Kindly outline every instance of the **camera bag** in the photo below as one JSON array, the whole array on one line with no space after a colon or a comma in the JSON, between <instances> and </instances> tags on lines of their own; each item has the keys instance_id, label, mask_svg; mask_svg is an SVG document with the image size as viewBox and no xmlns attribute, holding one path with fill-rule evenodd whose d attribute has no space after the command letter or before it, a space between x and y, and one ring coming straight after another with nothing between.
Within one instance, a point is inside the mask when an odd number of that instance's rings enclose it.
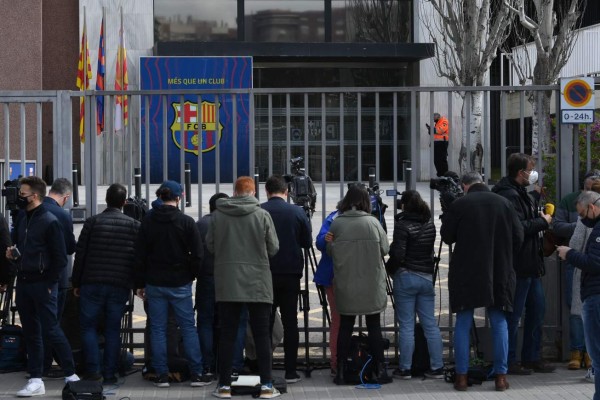
<instances>
[{"instance_id":1,"label":"camera bag","mask_svg":"<svg viewBox=\"0 0 600 400\"><path fill-rule=\"evenodd\" d=\"M105 400L106 398L103 394L103 386L99 381L81 380L80 381L68 382L63 389L62 394L62 400Z\"/></svg>"}]
</instances>

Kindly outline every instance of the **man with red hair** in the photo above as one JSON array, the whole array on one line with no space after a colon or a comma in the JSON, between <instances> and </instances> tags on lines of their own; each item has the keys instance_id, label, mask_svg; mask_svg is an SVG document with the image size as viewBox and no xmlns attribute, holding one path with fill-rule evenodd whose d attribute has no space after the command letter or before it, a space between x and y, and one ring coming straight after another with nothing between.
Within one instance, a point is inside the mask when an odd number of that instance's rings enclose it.
<instances>
[{"instance_id":1,"label":"man with red hair","mask_svg":"<svg viewBox=\"0 0 600 400\"><path fill-rule=\"evenodd\" d=\"M272 362L270 335L270 317L273 300L273 290L269 259L279 251L279 243L275 227L269 213L261 207L255 196L254 180L250 177L245 176L236 179L233 197L219 199L216 203L216 209L212 215L206 238L207 249L214 254L214 269L215 293L221 319L221 328L219 346L219 382L212 396L220 398L231 398L231 375L234 344L243 305L247 306L249 313L249 320L255 342L261 383L260 398L267 399L277 397L281 394L272 384L271 366Z\"/></svg>"}]
</instances>

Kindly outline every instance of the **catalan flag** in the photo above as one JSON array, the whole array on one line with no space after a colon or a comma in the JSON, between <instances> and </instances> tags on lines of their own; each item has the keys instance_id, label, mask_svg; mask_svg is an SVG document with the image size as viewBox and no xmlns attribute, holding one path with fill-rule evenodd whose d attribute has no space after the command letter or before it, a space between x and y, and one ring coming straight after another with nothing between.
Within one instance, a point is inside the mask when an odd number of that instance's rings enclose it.
<instances>
[{"instance_id":1,"label":"catalan flag","mask_svg":"<svg viewBox=\"0 0 600 400\"><path fill-rule=\"evenodd\" d=\"M89 56L89 49L87 37L85 14L84 15L84 19L80 51L78 65L78 72L76 86L82 91L89 89L89 82L92 76L91 66ZM84 97L80 97L80 125L79 129L80 139L82 143L85 142L85 132L84 128L85 114Z\"/></svg>"},{"instance_id":2,"label":"catalan flag","mask_svg":"<svg viewBox=\"0 0 600 400\"><path fill-rule=\"evenodd\" d=\"M115 86L115 90L128 90L127 58L124 42L124 34L122 8L121 10L121 23L119 33L119 44L117 54ZM115 107L115 131L118 131L127 126L128 120L128 99L126 95L121 96L116 96Z\"/></svg>"},{"instance_id":3,"label":"catalan flag","mask_svg":"<svg viewBox=\"0 0 600 400\"><path fill-rule=\"evenodd\" d=\"M101 91L105 91L104 77L105 79L105 40L103 32L104 24L104 18L103 16L101 27L99 44L98 55L97 73L96 80L96 90ZM101 96L97 96L97 135L101 135L104 130L104 96L100 95Z\"/></svg>"}]
</instances>

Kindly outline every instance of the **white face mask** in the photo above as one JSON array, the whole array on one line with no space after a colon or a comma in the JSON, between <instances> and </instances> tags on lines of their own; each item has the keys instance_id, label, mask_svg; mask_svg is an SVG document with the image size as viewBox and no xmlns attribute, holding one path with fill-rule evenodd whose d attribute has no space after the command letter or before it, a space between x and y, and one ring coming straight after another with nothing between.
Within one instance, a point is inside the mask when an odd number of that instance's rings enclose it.
<instances>
[{"instance_id":1,"label":"white face mask","mask_svg":"<svg viewBox=\"0 0 600 400\"><path fill-rule=\"evenodd\" d=\"M535 184L538 180L538 172L534 170L532 170L529 175L528 180L529 184L531 185Z\"/></svg>"}]
</instances>

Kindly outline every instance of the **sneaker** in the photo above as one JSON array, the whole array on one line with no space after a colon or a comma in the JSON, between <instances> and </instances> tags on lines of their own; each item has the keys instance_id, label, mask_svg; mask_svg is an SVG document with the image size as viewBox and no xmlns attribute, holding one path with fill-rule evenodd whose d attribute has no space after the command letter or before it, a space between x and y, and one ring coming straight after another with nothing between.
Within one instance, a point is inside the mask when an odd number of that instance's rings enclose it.
<instances>
[{"instance_id":1,"label":"sneaker","mask_svg":"<svg viewBox=\"0 0 600 400\"><path fill-rule=\"evenodd\" d=\"M170 387L169 378L168 374L164 373L165 374L162 374L156 378L155 377L154 385L157 387L162 388L166 388Z\"/></svg>"},{"instance_id":2,"label":"sneaker","mask_svg":"<svg viewBox=\"0 0 600 400\"><path fill-rule=\"evenodd\" d=\"M443 368L437 368L439 369L431 370L430 370L424 373L425 377L432 379L443 379L444 377L444 373Z\"/></svg>"},{"instance_id":3,"label":"sneaker","mask_svg":"<svg viewBox=\"0 0 600 400\"><path fill-rule=\"evenodd\" d=\"M65 384L69 383L70 382L75 382L80 380L80 379L77 374L73 374L64 378Z\"/></svg>"},{"instance_id":4,"label":"sneaker","mask_svg":"<svg viewBox=\"0 0 600 400\"><path fill-rule=\"evenodd\" d=\"M265 384L261 386L261 389L259 398L262 399L268 399L275 398L281 396L281 394L277 388L273 387L272 383L268 383L270 384Z\"/></svg>"},{"instance_id":5,"label":"sneaker","mask_svg":"<svg viewBox=\"0 0 600 400\"><path fill-rule=\"evenodd\" d=\"M17 397L29 397L41 395L45 395L45 387L43 381L39 378L30 378L24 388L17 392Z\"/></svg>"},{"instance_id":6,"label":"sneaker","mask_svg":"<svg viewBox=\"0 0 600 400\"><path fill-rule=\"evenodd\" d=\"M205 375L192 374L190 380L190 386L193 387L200 387L210 385L212 382L212 378Z\"/></svg>"},{"instance_id":7,"label":"sneaker","mask_svg":"<svg viewBox=\"0 0 600 400\"><path fill-rule=\"evenodd\" d=\"M533 371L519 364L515 363L516 364L510 364L508 367L508 374L513 375L531 375Z\"/></svg>"},{"instance_id":8,"label":"sneaker","mask_svg":"<svg viewBox=\"0 0 600 400\"><path fill-rule=\"evenodd\" d=\"M229 386L222 385L217 387L212 393L213 396L218 398L229 399L232 397L231 392L231 387Z\"/></svg>"},{"instance_id":9,"label":"sneaker","mask_svg":"<svg viewBox=\"0 0 600 400\"><path fill-rule=\"evenodd\" d=\"M392 374L394 378L405 379L403 380L408 380L412 379L412 375L410 370L402 370L398 368L395 368Z\"/></svg>"},{"instance_id":10,"label":"sneaker","mask_svg":"<svg viewBox=\"0 0 600 400\"><path fill-rule=\"evenodd\" d=\"M595 373L593 368L591 367L589 368L588 368L587 372L584 378L587 382L594 383L595 383Z\"/></svg>"},{"instance_id":11,"label":"sneaker","mask_svg":"<svg viewBox=\"0 0 600 400\"><path fill-rule=\"evenodd\" d=\"M285 379L286 383L291 384L301 381L301 379L300 375L295 372L291 372L293 373L286 373L285 375Z\"/></svg>"},{"instance_id":12,"label":"sneaker","mask_svg":"<svg viewBox=\"0 0 600 400\"><path fill-rule=\"evenodd\" d=\"M522 364L524 368L527 368L532 370L537 373L551 373L555 371L555 366L552 365L543 360L537 360L539 361L529 362L523 362Z\"/></svg>"}]
</instances>

